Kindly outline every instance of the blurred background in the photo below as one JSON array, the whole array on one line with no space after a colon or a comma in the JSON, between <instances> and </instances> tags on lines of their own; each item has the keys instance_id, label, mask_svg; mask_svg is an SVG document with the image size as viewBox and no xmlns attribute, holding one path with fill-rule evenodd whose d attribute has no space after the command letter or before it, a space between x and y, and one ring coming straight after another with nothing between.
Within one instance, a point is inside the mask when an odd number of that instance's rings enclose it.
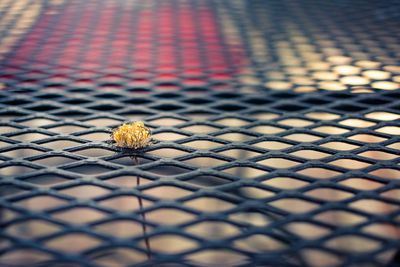
<instances>
[{"instance_id":1,"label":"blurred background","mask_svg":"<svg viewBox=\"0 0 400 267\"><path fill-rule=\"evenodd\" d=\"M400 163L399 42L400 6L398 1L339 1L183 0L147 1L123 0L0 0L0 266L151 266L281 266L396 266L394 256L399 246ZM117 150L109 141L111 130L124 122L142 120L151 129L156 142L141 152Z\"/></svg>"}]
</instances>

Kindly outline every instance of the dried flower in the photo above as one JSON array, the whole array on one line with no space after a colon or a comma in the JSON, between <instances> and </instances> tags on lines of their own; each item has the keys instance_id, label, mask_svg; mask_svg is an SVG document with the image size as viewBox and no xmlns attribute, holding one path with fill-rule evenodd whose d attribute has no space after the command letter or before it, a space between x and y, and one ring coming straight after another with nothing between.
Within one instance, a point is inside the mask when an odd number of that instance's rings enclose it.
<instances>
[{"instance_id":1,"label":"dried flower","mask_svg":"<svg viewBox=\"0 0 400 267\"><path fill-rule=\"evenodd\" d=\"M152 141L150 129L146 127L142 121L133 122L124 124L113 130L111 136L114 141L118 147L128 148L135 149L140 149L148 146Z\"/></svg>"}]
</instances>

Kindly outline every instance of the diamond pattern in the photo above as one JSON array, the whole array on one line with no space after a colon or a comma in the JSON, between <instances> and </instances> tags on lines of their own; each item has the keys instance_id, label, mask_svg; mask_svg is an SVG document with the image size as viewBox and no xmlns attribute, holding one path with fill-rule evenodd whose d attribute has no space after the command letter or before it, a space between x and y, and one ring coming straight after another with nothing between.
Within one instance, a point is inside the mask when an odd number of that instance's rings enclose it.
<instances>
[{"instance_id":1,"label":"diamond pattern","mask_svg":"<svg viewBox=\"0 0 400 267\"><path fill-rule=\"evenodd\" d=\"M395 24L398 5L391 1L226 1L156 1L76 0L30 1L14 0L0 3L0 90L0 226L3 230L0 245L0 265L143 266L388 266L399 246L398 230L400 189L398 182L400 176L399 67L397 62L399 33ZM109 142L111 129L126 121L143 120L152 131L155 143L140 152L118 150Z\"/></svg>"}]
</instances>

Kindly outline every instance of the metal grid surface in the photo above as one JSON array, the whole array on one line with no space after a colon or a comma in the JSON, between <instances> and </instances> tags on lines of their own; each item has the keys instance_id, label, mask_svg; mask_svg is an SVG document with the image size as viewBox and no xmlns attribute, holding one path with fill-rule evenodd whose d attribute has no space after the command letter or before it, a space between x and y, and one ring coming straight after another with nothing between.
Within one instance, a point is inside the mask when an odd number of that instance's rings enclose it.
<instances>
[{"instance_id":1,"label":"metal grid surface","mask_svg":"<svg viewBox=\"0 0 400 267\"><path fill-rule=\"evenodd\" d=\"M398 1L231 1L90 1L4 1L0 2L0 119L0 208L0 266L120 266L397 266L395 255L399 247L400 146L399 35L400 7ZM109 141L110 130L124 122L142 120L150 127L157 142L139 153L116 150Z\"/></svg>"}]
</instances>

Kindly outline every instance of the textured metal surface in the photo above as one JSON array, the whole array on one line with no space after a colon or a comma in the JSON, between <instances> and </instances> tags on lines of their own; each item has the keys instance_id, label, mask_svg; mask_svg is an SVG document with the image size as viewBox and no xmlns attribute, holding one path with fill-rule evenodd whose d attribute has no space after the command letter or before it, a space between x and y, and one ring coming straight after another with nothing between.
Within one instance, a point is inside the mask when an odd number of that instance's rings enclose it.
<instances>
[{"instance_id":1,"label":"textured metal surface","mask_svg":"<svg viewBox=\"0 0 400 267\"><path fill-rule=\"evenodd\" d=\"M0 1L0 53L1 57L0 90L0 205L1 209L0 266L128 266L227 266L397 266L392 262L399 245L400 150L399 31L399 4L393 1L98 1ZM158 142L139 153L118 151L108 142L110 129L131 120L144 120Z\"/></svg>"}]
</instances>

